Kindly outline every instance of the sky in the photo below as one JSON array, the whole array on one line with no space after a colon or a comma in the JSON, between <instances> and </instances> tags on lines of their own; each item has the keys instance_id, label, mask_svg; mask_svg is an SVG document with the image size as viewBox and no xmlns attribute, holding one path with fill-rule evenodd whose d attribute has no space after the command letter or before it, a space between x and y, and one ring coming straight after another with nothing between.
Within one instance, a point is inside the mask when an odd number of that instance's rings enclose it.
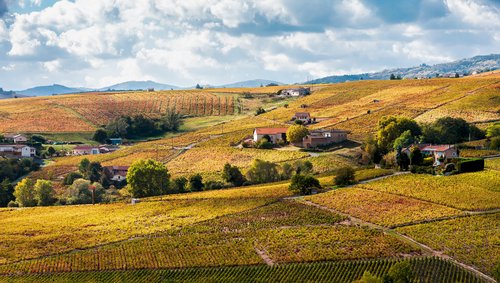
<instances>
[{"instance_id":1,"label":"sky","mask_svg":"<svg viewBox=\"0 0 500 283\"><path fill-rule=\"evenodd\" d=\"M289 83L300 82L324 76L370 72L391 68L441 63L481 55L500 53L500 0L263 0L13 0L0 0L0 88L17 90L39 85L63 84L68 86L97 88L131 80L149 80L181 86L191 86L197 83L215 85L251 79L266 79Z\"/></svg>"}]
</instances>

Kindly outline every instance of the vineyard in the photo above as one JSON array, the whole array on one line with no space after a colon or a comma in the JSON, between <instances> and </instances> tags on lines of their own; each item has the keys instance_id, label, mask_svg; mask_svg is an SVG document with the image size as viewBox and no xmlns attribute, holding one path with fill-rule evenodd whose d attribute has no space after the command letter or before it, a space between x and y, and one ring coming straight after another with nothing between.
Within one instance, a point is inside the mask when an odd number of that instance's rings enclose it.
<instances>
[{"instance_id":1,"label":"vineyard","mask_svg":"<svg viewBox=\"0 0 500 283\"><path fill-rule=\"evenodd\" d=\"M440 177L429 175L425 175L409 174L392 177L368 184L360 185L360 188L406 196L426 201L440 204L463 210L487 210L500 208L500 180L496 171L482 171L480 172L459 174L445 177Z\"/></svg>"},{"instance_id":2,"label":"vineyard","mask_svg":"<svg viewBox=\"0 0 500 283\"><path fill-rule=\"evenodd\" d=\"M463 215L461 211L441 205L435 204L401 196L358 188L349 188L334 190L324 194L308 197L306 199L316 203L356 217L366 221L384 226L391 227L423 221L427 221L444 217Z\"/></svg>"},{"instance_id":3,"label":"vineyard","mask_svg":"<svg viewBox=\"0 0 500 283\"><path fill-rule=\"evenodd\" d=\"M391 266L400 261L396 260L374 260L364 261L332 262L306 263L280 265L271 267L263 265L238 267L210 268L198 268L171 270L146 270L90 272L62 273L47 275L10 276L4 278L11 282L134 282L157 282L161 281L176 282L218 282L222 281L231 282L330 282L350 283L361 277L365 271L380 277L387 273ZM471 273L460 268L451 262L436 258L415 258L409 260L416 282L433 282L440 283L457 282L478 283L483 281Z\"/></svg>"},{"instance_id":4,"label":"vineyard","mask_svg":"<svg viewBox=\"0 0 500 283\"><path fill-rule=\"evenodd\" d=\"M419 241L436 249L443 251L453 257L463 262L471 264L477 267L484 272L491 273L494 266L500 262L500 255L499 251L500 243L500 237L499 233L500 227L500 213L493 213L495 214L473 216L431 223L399 228L396 230L410 236Z\"/></svg>"}]
</instances>

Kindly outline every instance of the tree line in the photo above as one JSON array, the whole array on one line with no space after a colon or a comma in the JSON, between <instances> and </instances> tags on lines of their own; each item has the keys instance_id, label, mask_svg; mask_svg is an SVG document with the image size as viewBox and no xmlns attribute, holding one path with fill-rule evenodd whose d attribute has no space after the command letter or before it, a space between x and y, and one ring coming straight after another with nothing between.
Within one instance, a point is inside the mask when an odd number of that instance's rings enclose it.
<instances>
[{"instance_id":1,"label":"tree line","mask_svg":"<svg viewBox=\"0 0 500 283\"><path fill-rule=\"evenodd\" d=\"M117 118L96 131L93 136L93 140L104 143L110 138L121 138L134 139L155 136L169 132L173 132L178 131L182 123L182 118L180 114L169 110L166 114L159 118L151 118L143 115L129 116L122 116Z\"/></svg>"}]
</instances>

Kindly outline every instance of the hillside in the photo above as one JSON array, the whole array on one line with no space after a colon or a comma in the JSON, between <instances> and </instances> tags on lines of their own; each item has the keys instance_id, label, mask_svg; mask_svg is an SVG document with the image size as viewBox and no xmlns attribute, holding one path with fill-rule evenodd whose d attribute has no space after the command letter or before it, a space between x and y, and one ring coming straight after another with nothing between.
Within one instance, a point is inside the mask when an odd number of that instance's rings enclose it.
<instances>
[{"instance_id":1,"label":"hillside","mask_svg":"<svg viewBox=\"0 0 500 283\"><path fill-rule=\"evenodd\" d=\"M330 76L306 82L306 84L313 84L336 83L349 81L366 80L388 80L391 74L405 78L429 78L437 76L435 75L446 76L453 75L457 73L460 75L499 69L500 67L500 54L492 54L490 55L483 55L459 60L452 62L433 65L432 66L425 64L419 66L407 68L399 68L384 70L379 72L336 76Z\"/></svg>"},{"instance_id":2,"label":"hillside","mask_svg":"<svg viewBox=\"0 0 500 283\"><path fill-rule=\"evenodd\" d=\"M147 80L149 81L130 81L117 84L105 87L98 89L98 91L103 91L112 90L116 91L123 90L147 90L151 88L155 89L156 90L176 90L180 88L180 87L172 85L159 83L153 81Z\"/></svg>"},{"instance_id":3,"label":"hillside","mask_svg":"<svg viewBox=\"0 0 500 283\"><path fill-rule=\"evenodd\" d=\"M84 91L86 91L82 88L77 88L67 87L62 85L54 84L55 85L43 86L39 86L31 88L24 90L16 91L16 93L26 96L48 96L56 94L61 94L78 93Z\"/></svg>"}]
</instances>

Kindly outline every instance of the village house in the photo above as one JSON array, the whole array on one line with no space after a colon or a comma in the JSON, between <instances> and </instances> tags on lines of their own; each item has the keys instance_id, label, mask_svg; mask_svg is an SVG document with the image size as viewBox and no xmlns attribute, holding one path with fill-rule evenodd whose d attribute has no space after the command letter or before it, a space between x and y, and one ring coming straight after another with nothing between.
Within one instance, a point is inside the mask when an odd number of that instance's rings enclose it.
<instances>
[{"instance_id":1,"label":"village house","mask_svg":"<svg viewBox=\"0 0 500 283\"><path fill-rule=\"evenodd\" d=\"M126 176L129 168L129 166L103 166L103 171L107 178L112 181L118 182L122 182L126 180Z\"/></svg>"},{"instance_id":2,"label":"village house","mask_svg":"<svg viewBox=\"0 0 500 283\"><path fill-rule=\"evenodd\" d=\"M100 154L100 150L99 147L95 146L84 145L80 145L75 147L72 152L73 155L89 155Z\"/></svg>"},{"instance_id":3,"label":"village house","mask_svg":"<svg viewBox=\"0 0 500 283\"><path fill-rule=\"evenodd\" d=\"M311 118L311 117L310 113L306 112L297 112L292 118L291 120L294 121L300 121L304 124L309 124L315 121L315 118Z\"/></svg>"},{"instance_id":4,"label":"village house","mask_svg":"<svg viewBox=\"0 0 500 283\"><path fill-rule=\"evenodd\" d=\"M312 148L320 146L323 146L335 143L339 143L347 140L348 131L341 130L337 130L331 129L333 130L319 130L311 131L308 135L303 138L302 145L305 148Z\"/></svg>"},{"instance_id":5,"label":"village house","mask_svg":"<svg viewBox=\"0 0 500 283\"><path fill-rule=\"evenodd\" d=\"M430 156L434 157L434 165L440 165L441 163L440 159L444 159L457 158L459 157L459 153L458 149L453 145L442 145L420 144L416 144L402 149L402 152L405 153L410 157L411 149L413 146L417 146L420 150L423 155Z\"/></svg>"},{"instance_id":6,"label":"village house","mask_svg":"<svg viewBox=\"0 0 500 283\"><path fill-rule=\"evenodd\" d=\"M260 141L260 140L266 136L268 136L270 140L268 141L274 144L278 143L279 140L286 142L286 136L287 128L255 128L253 135L253 141L256 142Z\"/></svg>"},{"instance_id":7,"label":"village house","mask_svg":"<svg viewBox=\"0 0 500 283\"><path fill-rule=\"evenodd\" d=\"M0 156L18 158L18 157L29 158L34 157L36 154L36 148L25 145L13 144L15 145L9 144L11 145L0 145Z\"/></svg>"},{"instance_id":8,"label":"village house","mask_svg":"<svg viewBox=\"0 0 500 283\"><path fill-rule=\"evenodd\" d=\"M7 142L15 143L16 144L20 144L25 143L28 141L27 137L21 134L6 134L4 137Z\"/></svg>"},{"instance_id":9,"label":"village house","mask_svg":"<svg viewBox=\"0 0 500 283\"><path fill-rule=\"evenodd\" d=\"M310 93L310 88L309 88L299 87L301 88L296 88L284 89L279 92L279 95L282 96L286 96L295 97L309 95Z\"/></svg>"}]
</instances>

